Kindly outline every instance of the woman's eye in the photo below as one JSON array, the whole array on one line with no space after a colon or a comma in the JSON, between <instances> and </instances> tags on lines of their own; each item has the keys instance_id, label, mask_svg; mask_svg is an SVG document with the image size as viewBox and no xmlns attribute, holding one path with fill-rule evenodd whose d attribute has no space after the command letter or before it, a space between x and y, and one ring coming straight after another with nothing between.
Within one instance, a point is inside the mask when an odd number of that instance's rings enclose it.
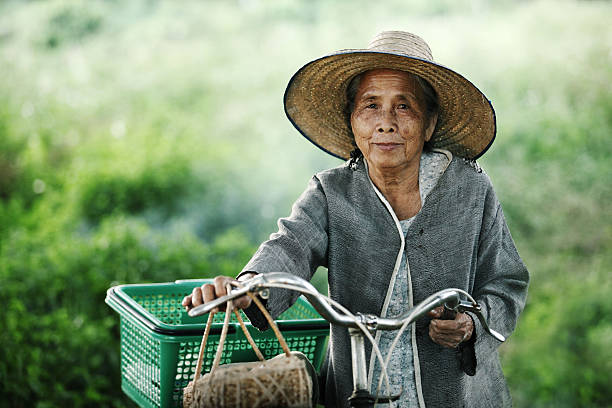
<instances>
[{"instance_id":1,"label":"woman's eye","mask_svg":"<svg viewBox=\"0 0 612 408\"><path fill-rule=\"evenodd\" d=\"M407 104L399 104L398 106L398 110L399 109L405 110L409 108Z\"/></svg>"},{"instance_id":2,"label":"woman's eye","mask_svg":"<svg viewBox=\"0 0 612 408\"><path fill-rule=\"evenodd\" d=\"M374 103L370 103L372 104L369 104L365 107L368 109L376 109L377 107L378 106Z\"/></svg>"}]
</instances>

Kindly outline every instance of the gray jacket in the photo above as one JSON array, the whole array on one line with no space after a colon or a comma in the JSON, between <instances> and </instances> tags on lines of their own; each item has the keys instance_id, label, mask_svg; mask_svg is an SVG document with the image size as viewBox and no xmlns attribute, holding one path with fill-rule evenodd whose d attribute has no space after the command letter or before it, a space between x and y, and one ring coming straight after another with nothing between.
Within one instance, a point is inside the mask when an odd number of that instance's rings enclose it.
<instances>
[{"instance_id":1,"label":"gray jacket","mask_svg":"<svg viewBox=\"0 0 612 408\"><path fill-rule=\"evenodd\" d=\"M314 175L305 191L295 203L290 217L278 220L279 231L262 244L243 270L259 272L286 271L309 280L318 266L328 267L329 295L353 312L384 315L386 301L391 294L390 280L398 268L402 250L406 251L413 304L417 303L436 291L451 287L464 289L477 299L490 326L506 336L510 335L525 304L529 275L517 252L489 178L461 159L453 158L446 170L426 199L420 212L416 215L404 241L397 219L390 206L371 182L362 160L355 171L345 165ZM502 372L497 351L499 343L483 331L479 321L475 319L475 340L471 346L475 349L476 375L468 376L461 370L457 351L437 345L428 336L428 317L417 321L412 332L417 386L420 404L429 407L486 407L511 406L511 400ZM352 391L352 376L349 335L346 328L332 327L328 353L322 371L323 398L327 407L347 406L346 400ZM292 305L298 296L277 288L271 292L267 307L275 318ZM258 312L250 308L247 314L255 326L263 330L268 325ZM370 356L372 350L368 345L365 355Z\"/></svg>"}]
</instances>

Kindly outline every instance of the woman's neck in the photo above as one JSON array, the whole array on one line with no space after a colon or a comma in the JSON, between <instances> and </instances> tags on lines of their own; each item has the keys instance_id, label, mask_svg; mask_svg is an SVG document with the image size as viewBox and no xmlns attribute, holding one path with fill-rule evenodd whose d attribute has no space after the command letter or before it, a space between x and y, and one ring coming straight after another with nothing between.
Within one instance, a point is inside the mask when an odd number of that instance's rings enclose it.
<instances>
[{"instance_id":1,"label":"woman's neck","mask_svg":"<svg viewBox=\"0 0 612 408\"><path fill-rule=\"evenodd\" d=\"M419 178L420 156L406 167L399 169L380 169L373 166L368 166L368 172L371 179L374 184L387 200L400 220L406 219L414 216L421 210L421 199L419 189Z\"/></svg>"}]
</instances>

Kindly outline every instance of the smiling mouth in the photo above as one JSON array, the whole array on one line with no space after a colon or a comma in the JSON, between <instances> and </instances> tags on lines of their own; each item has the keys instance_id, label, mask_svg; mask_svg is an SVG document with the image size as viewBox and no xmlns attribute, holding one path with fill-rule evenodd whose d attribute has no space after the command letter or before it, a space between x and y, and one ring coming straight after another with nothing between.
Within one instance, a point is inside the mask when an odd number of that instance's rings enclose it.
<instances>
[{"instance_id":1,"label":"smiling mouth","mask_svg":"<svg viewBox=\"0 0 612 408\"><path fill-rule=\"evenodd\" d=\"M399 143L392 143L388 142L390 143L374 143L375 146L382 150L392 150L402 145Z\"/></svg>"}]
</instances>

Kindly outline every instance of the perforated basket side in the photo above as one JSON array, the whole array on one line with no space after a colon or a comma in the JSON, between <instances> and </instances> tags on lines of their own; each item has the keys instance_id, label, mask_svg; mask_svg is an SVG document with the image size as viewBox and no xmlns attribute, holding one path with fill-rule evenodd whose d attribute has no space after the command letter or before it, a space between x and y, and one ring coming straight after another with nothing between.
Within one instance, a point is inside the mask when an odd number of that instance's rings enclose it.
<instances>
[{"instance_id":1,"label":"perforated basket side","mask_svg":"<svg viewBox=\"0 0 612 408\"><path fill-rule=\"evenodd\" d=\"M108 290L106 301L120 316L122 389L140 407L182 407L182 390L193 377L203 330L203 323L197 324L183 310L180 303L185 293L190 293L192 287L179 287L175 284L123 285ZM318 370L321 364L327 344L328 328L327 324L305 299L301 298L277 320L291 349L303 352ZM242 332L231 324L220 363L255 361L256 357ZM260 332L247 322L247 326L266 359L283 353L272 331ZM212 329L205 352L203 372L209 372L219 340L220 324L215 324ZM214 319L220 323L224 314L218 314Z\"/></svg>"},{"instance_id":2,"label":"perforated basket side","mask_svg":"<svg viewBox=\"0 0 612 408\"><path fill-rule=\"evenodd\" d=\"M140 327L122 316L120 320L121 344L121 366L122 388L140 407L161 407L161 399L160 358L161 341L156 339Z\"/></svg>"}]
</instances>

